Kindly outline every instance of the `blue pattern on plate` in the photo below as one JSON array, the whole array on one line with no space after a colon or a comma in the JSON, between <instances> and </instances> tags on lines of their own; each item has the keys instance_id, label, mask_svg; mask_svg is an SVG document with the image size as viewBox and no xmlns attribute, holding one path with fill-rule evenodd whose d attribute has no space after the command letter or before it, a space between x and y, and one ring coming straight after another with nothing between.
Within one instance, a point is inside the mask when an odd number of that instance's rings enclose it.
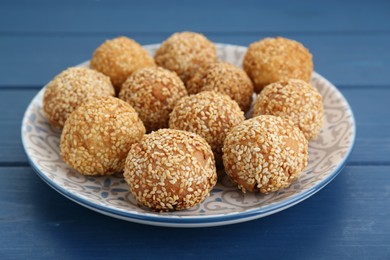
<instances>
[{"instance_id":1,"label":"blue pattern on plate","mask_svg":"<svg viewBox=\"0 0 390 260\"><path fill-rule=\"evenodd\" d=\"M72 200L91 209L110 216L135 222L154 225L184 227L209 226L223 225L245 221L266 216L290 207L309 197L329 183L341 170L352 149L355 138L355 124L352 112L347 102L339 91L329 82L318 74L314 72L311 84L316 87L323 96L324 104L324 126L319 136L309 144L309 164L307 168L293 184L288 188L272 194L265 195L253 193L242 193L224 176L203 203L188 210L176 212L158 213L138 205L120 174L107 177L89 177L79 174L70 168L64 163L59 154L59 146L60 130L50 127L42 111L42 98L44 89L34 98L26 111L22 125L22 140L27 155L32 166L41 178L57 191ZM217 44L219 58L240 67L246 47L221 44ZM158 45L144 46L152 54L157 49ZM87 61L80 66L89 66Z\"/></svg>"}]
</instances>

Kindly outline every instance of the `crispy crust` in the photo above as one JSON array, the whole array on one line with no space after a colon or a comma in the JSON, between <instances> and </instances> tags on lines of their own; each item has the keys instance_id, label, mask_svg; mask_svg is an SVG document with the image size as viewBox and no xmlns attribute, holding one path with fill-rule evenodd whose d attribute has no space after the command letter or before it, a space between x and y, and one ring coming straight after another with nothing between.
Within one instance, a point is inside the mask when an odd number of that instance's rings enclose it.
<instances>
[{"instance_id":1,"label":"crispy crust","mask_svg":"<svg viewBox=\"0 0 390 260\"><path fill-rule=\"evenodd\" d=\"M169 125L170 128L184 130L198 134L208 142L214 152L215 158L218 163L222 162L221 158L222 154L222 148L224 140L229 129L245 120L244 113L240 109L237 103L224 94L211 91L206 91L181 99L176 105L170 116Z\"/></svg>"},{"instance_id":2,"label":"crispy crust","mask_svg":"<svg viewBox=\"0 0 390 260\"><path fill-rule=\"evenodd\" d=\"M224 62L219 62L211 64L204 68L198 70L192 79L188 82L187 89L190 94L197 93L201 91L215 91L223 93L229 96L238 103L240 107L244 112L248 111L252 102L252 98L254 89L252 82L243 70L231 64Z\"/></svg>"},{"instance_id":3,"label":"crispy crust","mask_svg":"<svg viewBox=\"0 0 390 260\"><path fill-rule=\"evenodd\" d=\"M172 71L175 71L185 84L195 73L197 69L217 61L217 50L213 43L207 39L204 35L192 32L182 32L180 33L176 33L172 35L165 41L162 44L155 54L155 60L156 64Z\"/></svg>"},{"instance_id":4,"label":"crispy crust","mask_svg":"<svg viewBox=\"0 0 390 260\"><path fill-rule=\"evenodd\" d=\"M258 96L255 103L253 113L253 117L260 115L266 114L284 117L289 117L294 123L303 133L308 141L309 141L316 137L320 132L323 122L323 108L322 97L315 87L313 87L304 81L291 79L291 80L274 83L266 86Z\"/></svg>"},{"instance_id":5,"label":"crispy crust","mask_svg":"<svg viewBox=\"0 0 390 260\"><path fill-rule=\"evenodd\" d=\"M280 81L284 81L290 79L300 79L309 82L313 71L313 63L311 53L301 43L288 39L280 37L275 38L266 38L260 41L252 43L248 48L243 61L243 68L254 83L255 91L257 94L268 84Z\"/></svg>"},{"instance_id":6,"label":"crispy crust","mask_svg":"<svg viewBox=\"0 0 390 260\"><path fill-rule=\"evenodd\" d=\"M62 128L70 114L81 104L98 96L115 96L115 91L111 83L109 78L101 73L91 69L78 67L71 67L58 74L53 80L49 82L45 90L43 101L43 110L51 125Z\"/></svg>"},{"instance_id":7,"label":"crispy crust","mask_svg":"<svg viewBox=\"0 0 390 260\"><path fill-rule=\"evenodd\" d=\"M206 66L201 67L197 69L195 73L187 83L186 87L188 92L188 94L193 95L191 94L196 94L202 91L202 90L204 83L204 79L207 73L208 69L216 64L217 63L211 63Z\"/></svg>"},{"instance_id":8,"label":"crispy crust","mask_svg":"<svg viewBox=\"0 0 390 260\"><path fill-rule=\"evenodd\" d=\"M119 99L112 97L99 97L78 107L70 116L66 122L61 136L60 151L62 157L67 164L82 174L87 175L107 175L122 171L126 157L131 145L141 139L145 132L145 129L135 110L127 103Z\"/></svg>"},{"instance_id":9,"label":"crispy crust","mask_svg":"<svg viewBox=\"0 0 390 260\"><path fill-rule=\"evenodd\" d=\"M141 142L133 145L130 150L126 161L124 175L132 193L140 203L156 211L162 211L183 210L195 206L204 200L215 185L217 181L217 177L214 158L210 147L205 140L196 134L178 130L168 129L162 129L144 136Z\"/></svg>"},{"instance_id":10,"label":"crispy crust","mask_svg":"<svg viewBox=\"0 0 390 260\"><path fill-rule=\"evenodd\" d=\"M245 121L231 129L227 134L222 151L223 151L223 161L226 172L243 192L250 191L257 191L263 193L270 193L289 186L294 181L307 165L308 153L308 142L301 131L290 121L279 117L268 115L263 115Z\"/></svg>"},{"instance_id":11,"label":"crispy crust","mask_svg":"<svg viewBox=\"0 0 390 260\"><path fill-rule=\"evenodd\" d=\"M119 94L119 98L129 103L138 113L140 118L143 122L148 132L168 127L169 116L178 100L187 95L186 89L183 83L175 73L159 67L153 68L144 68L139 70L134 73L125 81Z\"/></svg>"},{"instance_id":12,"label":"crispy crust","mask_svg":"<svg viewBox=\"0 0 390 260\"><path fill-rule=\"evenodd\" d=\"M132 73L141 68L155 66L155 63L152 56L135 41L126 37L121 36L105 42L96 49L91 59L90 64L91 68L101 72L106 75L109 76L116 90L119 92L122 84Z\"/></svg>"}]
</instances>

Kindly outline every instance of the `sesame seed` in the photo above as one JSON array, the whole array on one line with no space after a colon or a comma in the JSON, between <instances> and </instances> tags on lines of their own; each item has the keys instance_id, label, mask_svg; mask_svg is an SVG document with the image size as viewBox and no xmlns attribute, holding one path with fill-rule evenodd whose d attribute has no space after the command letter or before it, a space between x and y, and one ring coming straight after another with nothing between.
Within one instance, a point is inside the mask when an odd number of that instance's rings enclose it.
<instances>
[{"instance_id":1,"label":"sesame seed","mask_svg":"<svg viewBox=\"0 0 390 260\"><path fill-rule=\"evenodd\" d=\"M151 67L155 66L154 60L143 47L133 40L122 36L111 40L106 41L95 50L91 59L90 67L110 77L111 80L117 91L119 91L123 82L136 70L145 67Z\"/></svg>"},{"instance_id":2,"label":"sesame seed","mask_svg":"<svg viewBox=\"0 0 390 260\"><path fill-rule=\"evenodd\" d=\"M43 100L43 110L50 124L56 127L63 127L70 114L79 106L83 103L93 99L99 96L114 96L115 92L109 78L101 73L91 69L79 67L71 67L58 74L53 80L48 83L45 90ZM88 116L85 120L91 120Z\"/></svg>"},{"instance_id":3,"label":"sesame seed","mask_svg":"<svg viewBox=\"0 0 390 260\"><path fill-rule=\"evenodd\" d=\"M321 95L316 88L313 87L304 81L295 79L289 79L291 80L277 82L266 86L257 97L253 111L253 117L267 114L287 118L293 122L304 134L309 141L316 137L320 132L323 122L323 104Z\"/></svg>"},{"instance_id":4,"label":"sesame seed","mask_svg":"<svg viewBox=\"0 0 390 260\"><path fill-rule=\"evenodd\" d=\"M178 100L187 95L187 91L182 81L175 73L159 67L150 67L141 69L132 74L123 84L119 94L119 98L129 103L137 111L147 130L149 132L168 127L169 116Z\"/></svg>"},{"instance_id":5,"label":"sesame seed","mask_svg":"<svg viewBox=\"0 0 390 260\"><path fill-rule=\"evenodd\" d=\"M244 57L243 63L243 67L245 71L254 83L255 91L256 93L260 93L263 88L267 85L274 82L291 79L300 79L308 82L310 81L313 69L312 54L300 43L290 39L279 37L275 38L266 38L260 41L250 44Z\"/></svg>"},{"instance_id":6,"label":"sesame seed","mask_svg":"<svg viewBox=\"0 0 390 260\"><path fill-rule=\"evenodd\" d=\"M228 131L234 126L245 120L243 111L241 111L237 103L232 100L229 96L212 91L205 91L197 94L186 97L178 101L171 114L170 113L169 128L183 130L197 134L204 138L209 144L214 152L215 158L218 164L221 164L222 148L224 140ZM208 115L206 118L201 115Z\"/></svg>"},{"instance_id":7,"label":"sesame seed","mask_svg":"<svg viewBox=\"0 0 390 260\"><path fill-rule=\"evenodd\" d=\"M141 139L145 133L145 129L135 110L125 102L113 97L98 97L93 100L85 103L80 106L71 114L66 122L61 135L60 146L60 152L62 157L67 164L82 174L89 175L103 175L112 174L123 170L125 160L131 145ZM129 122L129 127L127 127L125 132L121 130L121 126ZM89 122L84 119L89 115L94 115L93 120ZM105 117L108 113L111 117ZM107 136L107 131L111 133Z\"/></svg>"},{"instance_id":8,"label":"sesame seed","mask_svg":"<svg viewBox=\"0 0 390 260\"><path fill-rule=\"evenodd\" d=\"M217 53L216 48L213 43L208 40L204 35L192 32L182 32L180 33L175 33L162 43L160 47L156 52L155 56L155 60L158 65L175 72L183 81L186 84L188 80L192 77L199 68L217 61Z\"/></svg>"},{"instance_id":9,"label":"sesame seed","mask_svg":"<svg viewBox=\"0 0 390 260\"><path fill-rule=\"evenodd\" d=\"M214 157L211 148L203 138L196 134L179 130L167 129L161 129L144 136L142 141L132 146L128 154L125 165L124 175L125 179L134 195L139 202L153 210L160 211L182 210L196 205L205 199L217 181L216 167ZM142 185L148 183L154 185L155 192L153 197L149 198ZM147 170L151 165L160 165L160 168L155 167L155 175ZM145 176L141 176L137 174L137 169L141 169ZM204 163L199 163L198 157L201 153ZM158 149L162 151L161 153L155 153L153 149ZM142 183L137 188L136 183ZM185 153L181 152L185 149ZM139 159L146 159L142 161Z\"/></svg>"},{"instance_id":10,"label":"sesame seed","mask_svg":"<svg viewBox=\"0 0 390 260\"><path fill-rule=\"evenodd\" d=\"M240 107L244 112L248 111L252 102L253 92L253 85L250 79L243 70L227 62L216 62L218 63L213 63L202 69L199 69L193 77L187 84L187 89L190 94L195 94L204 91L216 91L225 94L238 103Z\"/></svg>"},{"instance_id":11,"label":"sesame seed","mask_svg":"<svg viewBox=\"0 0 390 260\"><path fill-rule=\"evenodd\" d=\"M249 191L258 191L262 193L267 193L276 191L289 186L307 166L308 142L301 131L290 121L279 117L268 115L261 115L245 121L235 126L228 132L222 149L223 153L223 163L226 172L233 181L237 183L238 187L244 192ZM286 150L287 145L295 147L294 150ZM298 150L298 154L288 152ZM248 160L242 160L242 158L251 158ZM250 136L250 138L243 138ZM261 149L255 148L261 147Z\"/></svg>"}]
</instances>

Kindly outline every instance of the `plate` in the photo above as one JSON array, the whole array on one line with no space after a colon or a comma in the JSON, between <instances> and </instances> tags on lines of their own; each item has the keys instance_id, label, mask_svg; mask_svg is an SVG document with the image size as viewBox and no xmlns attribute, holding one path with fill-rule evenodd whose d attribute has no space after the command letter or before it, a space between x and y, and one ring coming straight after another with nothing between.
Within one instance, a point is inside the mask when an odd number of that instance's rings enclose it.
<instances>
[{"instance_id":1,"label":"plate","mask_svg":"<svg viewBox=\"0 0 390 260\"><path fill-rule=\"evenodd\" d=\"M153 212L145 208L138 206L134 196L130 193L127 185L120 174L111 176L95 177L84 176L73 170L64 163L59 154L59 148L60 130L51 127L43 114L42 103L44 88L33 98L25 113L22 123L22 140L25 151L32 167L45 182L61 194L85 207L109 216L138 223L160 226L181 227L199 227L225 225L261 218L288 208L306 199L317 192L335 178L342 169L352 149L355 139L355 123L352 111L348 103L341 93L328 81L317 73L313 73L311 84L317 88L323 97L324 107L324 124L319 136L309 143L309 160L308 167L290 187L268 195L252 193L242 193L229 180L227 176L223 177L215 187L208 198L198 206L184 211L161 213ZM246 47L224 44L217 44L219 59L241 66ZM153 55L159 44L143 46ZM89 66L87 61L79 66Z\"/></svg>"}]
</instances>

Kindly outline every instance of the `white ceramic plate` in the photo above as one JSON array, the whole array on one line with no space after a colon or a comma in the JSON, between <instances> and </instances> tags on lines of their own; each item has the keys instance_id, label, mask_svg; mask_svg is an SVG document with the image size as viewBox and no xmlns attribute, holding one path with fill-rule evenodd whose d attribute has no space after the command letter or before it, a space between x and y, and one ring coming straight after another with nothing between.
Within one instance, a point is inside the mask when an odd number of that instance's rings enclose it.
<instances>
[{"instance_id":1,"label":"white ceramic plate","mask_svg":"<svg viewBox=\"0 0 390 260\"><path fill-rule=\"evenodd\" d=\"M352 149L355 139L355 124L352 112L348 103L339 91L329 82L318 74L314 72L311 84L322 94L324 103L324 123L323 128L319 136L309 144L309 163L307 168L293 184L288 188L272 194L266 195L250 193L245 194L238 190L226 177L221 180L212 191L210 195L202 204L185 211L162 213L157 213L138 206L121 175L117 175L106 177L89 177L79 174L70 168L64 163L59 154L59 145L60 131L51 127L43 114L42 105L43 88L32 100L25 113L22 124L22 139L24 148L32 166L39 176L54 189L66 197L88 208L109 216L139 223L161 226L182 227L198 227L223 225L241 222L259 218L278 212L294 205L313 195L326 185L341 171ZM241 66L246 47L222 44L217 44L219 59ZM153 54L159 45L149 45L144 47ZM88 66L87 62L80 66Z\"/></svg>"}]
</instances>

